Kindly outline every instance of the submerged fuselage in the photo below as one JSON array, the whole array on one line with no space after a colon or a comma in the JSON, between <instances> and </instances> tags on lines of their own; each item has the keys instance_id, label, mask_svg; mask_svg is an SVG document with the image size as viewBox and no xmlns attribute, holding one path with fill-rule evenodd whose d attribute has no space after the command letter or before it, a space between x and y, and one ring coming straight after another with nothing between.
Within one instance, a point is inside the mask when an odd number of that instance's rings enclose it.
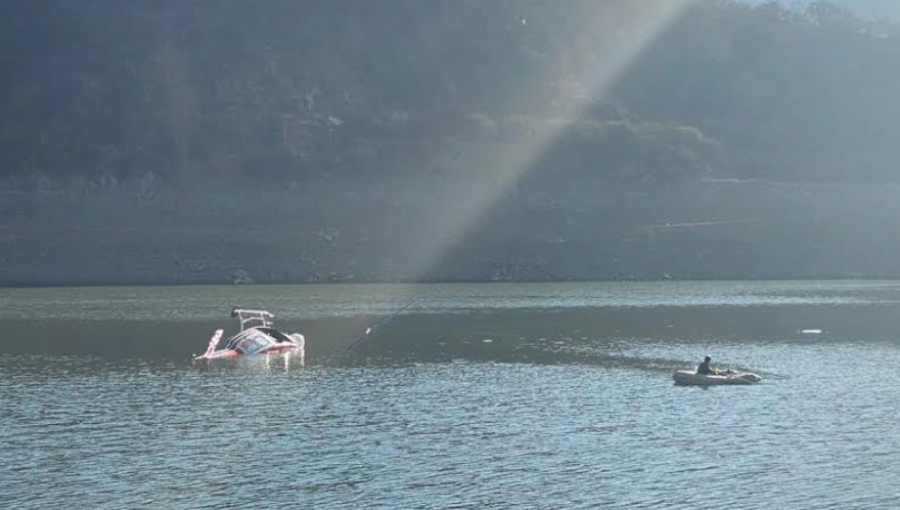
<instances>
[{"instance_id":1,"label":"submerged fuselage","mask_svg":"<svg viewBox=\"0 0 900 510\"><path fill-rule=\"evenodd\" d=\"M232 312L232 316L240 319L242 328L240 332L227 339L224 349L215 350L223 334L223 330L217 330L210 340L207 350L203 355L197 356L194 359L211 359L226 358L249 355L274 354L301 351L305 348L305 338L300 334L286 334L274 328L274 315L266 311L256 310L244 310L235 308ZM247 327L247 323L258 322L262 325Z\"/></svg>"}]
</instances>

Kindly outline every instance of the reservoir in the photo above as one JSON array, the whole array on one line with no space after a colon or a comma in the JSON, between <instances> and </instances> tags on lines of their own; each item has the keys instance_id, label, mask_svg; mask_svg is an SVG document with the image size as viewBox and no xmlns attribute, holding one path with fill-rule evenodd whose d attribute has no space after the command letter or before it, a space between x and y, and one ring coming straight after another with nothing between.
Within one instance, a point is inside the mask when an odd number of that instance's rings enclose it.
<instances>
[{"instance_id":1,"label":"reservoir","mask_svg":"<svg viewBox=\"0 0 900 510\"><path fill-rule=\"evenodd\" d=\"M900 434L897 405L900 386L900 281L709 282L143 287L0 289L0 508L359 508L694 508L711 505L738 508L898 508L900 502ZM218 327L233 335L239 324L227 314L235 306L270 310L280 330L305 334L305 355L192 362ZM744 387L677 387L671 373L697 364L707 354L717 367L750 370L764 376L762 383ZM368 329L386 318L391 319L349 351Z\"/></svg>"}]
</instances>

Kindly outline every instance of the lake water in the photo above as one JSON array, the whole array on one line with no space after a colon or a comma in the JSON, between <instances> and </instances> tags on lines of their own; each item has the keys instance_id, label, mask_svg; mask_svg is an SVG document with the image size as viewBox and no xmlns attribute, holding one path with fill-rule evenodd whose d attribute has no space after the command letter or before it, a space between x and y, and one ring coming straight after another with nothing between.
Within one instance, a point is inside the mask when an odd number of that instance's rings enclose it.
<instances>
[{"instance_id":1,"label":"lake water","mask_svg":"<svg viewBox=\"0 0 900 510\"><path fill-rule=\"evenodd\" d=\"M900 282L666 282L658 283L418 285L0 289L0 508L185 509L192 508L700 508L900 508L900 398ZM192 364L190 354L202 352L215 327L234 332L237 324L226 316L233 305L267 308L278 315L280 329L307 335L306 355ZM758 386L701 388L673 386L672 371L695 364L708 353L718 366L750 369L766 377ZM402 312L351 351L347 351L366 329L406 305Z\"/></svg>"}]
</instances>

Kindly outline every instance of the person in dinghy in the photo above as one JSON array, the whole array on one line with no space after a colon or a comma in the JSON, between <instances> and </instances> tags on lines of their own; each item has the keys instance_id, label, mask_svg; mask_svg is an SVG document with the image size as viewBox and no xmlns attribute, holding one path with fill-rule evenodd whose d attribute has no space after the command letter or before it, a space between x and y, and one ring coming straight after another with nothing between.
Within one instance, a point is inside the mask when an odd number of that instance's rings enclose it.
<instances>
[{"instance_id":1,"label":"person in dinghy","mask_svg":"<svg viewBox=\"0 0 900 510\"><path fill-rule=\"evenodd\" d=\"M254 310L235 308L231 311L231 316L240 319L241 331L226 340L225 348L217 350L216 349L224 333L222 329L216 330L209 343L207 350L201 356L195 356L194 360L206 359L207 360L259 354L274 354L298 352L302 355L305 348L305 337L300 333L286 334L274 328L274 315L266 310Z\"/></svg>"},{"instance_id":2,"label":"person in dinghy","mask_svg":"<svg viewBox=\"0 0 900 510\"><path fill-rule=\"evenodd\" d=\"M705 356L704 361L698 365L696 373L700 375L725 375L717 370L710 367L711 357L709 356Z\"/></svg>"},{"instance_id":3,"label":"person in dinghy","mask_svg":"<svg viewBox=\"0 0 900 510\"><path fill-rule=\"evenodd\" d=\"M673 375L676 384L685 385L701 385L705 386L709 385L730 384L754 384L762 380L762 377L757 374L746 372L742 372L731 370L718 370L710 367L711 357L706 355L703 362L694 369L677 370Z\"/></svg>"}]
</instances>

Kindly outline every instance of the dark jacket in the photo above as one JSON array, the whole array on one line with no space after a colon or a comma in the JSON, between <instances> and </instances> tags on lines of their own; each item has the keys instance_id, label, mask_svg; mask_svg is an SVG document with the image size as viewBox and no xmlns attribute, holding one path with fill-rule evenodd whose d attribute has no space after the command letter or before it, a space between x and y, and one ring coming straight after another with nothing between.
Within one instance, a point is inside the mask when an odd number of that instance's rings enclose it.
<instances>
[{"instance_id":1,"label":"dark jacket","mask_svg":"<svg viewBox=\"0 0 900 510\"><path fill-rule=\"evenodd\" d=\"M708 375L712 373L712 372L709 366L709 362L705 361L704 360L697 368L697 374L706 375Z\"/></svg>"}]
</instances>

